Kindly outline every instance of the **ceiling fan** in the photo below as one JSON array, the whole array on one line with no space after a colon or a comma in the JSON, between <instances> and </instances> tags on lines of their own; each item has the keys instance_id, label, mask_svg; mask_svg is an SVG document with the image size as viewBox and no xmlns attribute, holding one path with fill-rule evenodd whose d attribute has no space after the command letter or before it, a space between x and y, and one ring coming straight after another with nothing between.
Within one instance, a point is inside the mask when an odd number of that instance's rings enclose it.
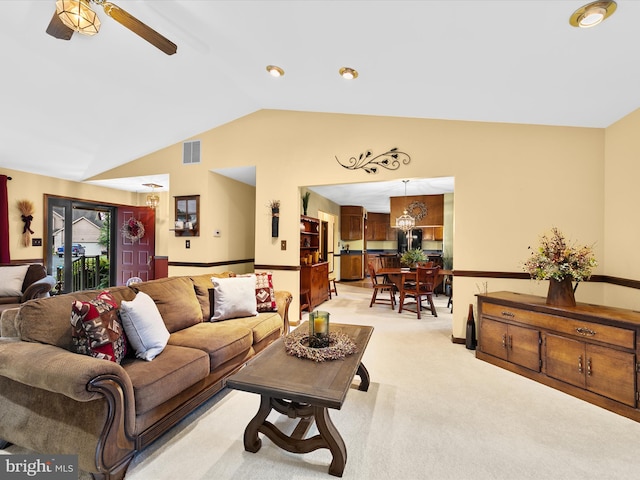
<instances>
[{"instance_id":1,"label":"ceiling fan","mask_svg":"<svg viewBox=\"0 0 640 480\"><path fill-rule=\"evenodd\" d=\"M99 32L100 20L90 6L90 2L94 4L102 6L106 14L168 55L176 54L177 46L165 37L113 3L103 0L56 0L56 10L45 32L58 39L69 40L75 31L85 35L93 35Z\"/></svg>"}]
</instances>

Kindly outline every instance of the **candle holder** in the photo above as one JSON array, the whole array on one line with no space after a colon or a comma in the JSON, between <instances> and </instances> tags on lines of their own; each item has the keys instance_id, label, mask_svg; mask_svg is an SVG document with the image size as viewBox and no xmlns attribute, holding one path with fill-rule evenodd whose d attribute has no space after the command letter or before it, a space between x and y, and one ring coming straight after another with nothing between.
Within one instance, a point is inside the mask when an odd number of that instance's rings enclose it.
<instances>
[{"instance_id":1,"label":"candle holder","mask_svg":"<svg viewBox=\"0 0 640 480\"><path fill-rule=\"evenodd\" d=\"M329 339L329 319L330 315L329 312L321 311L312 311L309 315L309 347L314 348L324 348L329 347L330 342Z\"/></svg>"}]
</instances>

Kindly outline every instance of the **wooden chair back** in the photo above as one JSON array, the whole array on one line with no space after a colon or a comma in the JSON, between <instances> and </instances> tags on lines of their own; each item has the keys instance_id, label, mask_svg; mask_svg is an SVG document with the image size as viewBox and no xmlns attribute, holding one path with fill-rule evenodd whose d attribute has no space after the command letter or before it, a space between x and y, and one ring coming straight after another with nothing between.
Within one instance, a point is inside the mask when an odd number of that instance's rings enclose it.
<instances>
[{"instance_id":1,"label":"wooden chair back","mask_svg":"<svg viewBox=\"0 0 640 480\"><path fill-rule=\"evenodd\" d=\"M435 263L432 261L425 261L421 262L416 262L416 267L426 268L430 268L434 267Z\"/></svg>"},{"instance_id":2,"label":"wooden chair back","mask_svg":"<svg viewBox=\"0 0 640 480\"><path fill-rule=\"evenodd\" d=\"M417 268L416 281L416 289L417 293L422 294L433 293L438 278L440 266L431 267L427 268L418 266Z\"/></svg>"},{"instance_id":3,"label":"wooden chair back","mask_svg":"<svg viewBox=\"0 0 640 480\"><path fill-rule=\"evenodd\" d=\"M380 257L381 264L383 268L400 268L400 260L398 256L394 254L381 254Z\"/></svg>"},{"instance_id":4,"label":"wooden chair back","mask_svg":"<svg viewBox=\"0 0 640 480\"><path fill-rule=\"evenodd\" d=\"M375 287L378 283L374 265L373 264L372 262L369 262L367 266L368 272L371 279L372 285L373 286Z\"/></svg>"}]
</instances>

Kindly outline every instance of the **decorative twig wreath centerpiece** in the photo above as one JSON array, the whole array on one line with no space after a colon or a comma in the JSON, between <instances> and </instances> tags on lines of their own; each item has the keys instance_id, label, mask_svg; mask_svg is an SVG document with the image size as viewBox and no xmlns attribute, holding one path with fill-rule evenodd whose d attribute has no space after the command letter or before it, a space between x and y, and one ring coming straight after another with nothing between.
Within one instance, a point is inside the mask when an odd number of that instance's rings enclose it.
<instances>
[{"instance_id":1,"label":"decorative twig wreath centerpiece","mask_svg":"<svg viewBox=\"0 0 640 480\"><path fill-rule=\"evenodd\" d=\"M141 221L131 217L129 220L125 221L121 229L122 234L124 238L129 240L134 243L144 237L145 233L145 227Z\"/></svg>"},{"instance_id":2,"label":"decorative twig wreath centerpiece","mask_svg":"<svg viewBox=\"0 0 640 480\"><path fill-rule=\"evenodd\" d=\"M306 332L299 329L284 337L284 343L287 354L301 358L309 359L318 362L343 359L347 356L357 352L357 347L348 335L340 332L330 332L328 346L323 348L314 348L309 346L309 339L310 335Z\"/></svg>"}]
</instances>

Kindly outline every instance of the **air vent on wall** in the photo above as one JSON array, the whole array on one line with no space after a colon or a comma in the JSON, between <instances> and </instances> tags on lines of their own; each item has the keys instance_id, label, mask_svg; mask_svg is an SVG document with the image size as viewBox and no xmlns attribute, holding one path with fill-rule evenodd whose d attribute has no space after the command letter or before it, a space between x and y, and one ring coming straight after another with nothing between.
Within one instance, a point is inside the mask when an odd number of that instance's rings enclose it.
<instances>
[{"instance_id":1,"label":"air vent on wall","mask_svg":"<svg viewBox=\"0 0 640 480\"><path fill-rule=\"evenodd\" d=\"M194 141L183 142L183 164L198 164L201 162L200 157L201 157L200 140Z\"/></svg>"}]
</instances>

